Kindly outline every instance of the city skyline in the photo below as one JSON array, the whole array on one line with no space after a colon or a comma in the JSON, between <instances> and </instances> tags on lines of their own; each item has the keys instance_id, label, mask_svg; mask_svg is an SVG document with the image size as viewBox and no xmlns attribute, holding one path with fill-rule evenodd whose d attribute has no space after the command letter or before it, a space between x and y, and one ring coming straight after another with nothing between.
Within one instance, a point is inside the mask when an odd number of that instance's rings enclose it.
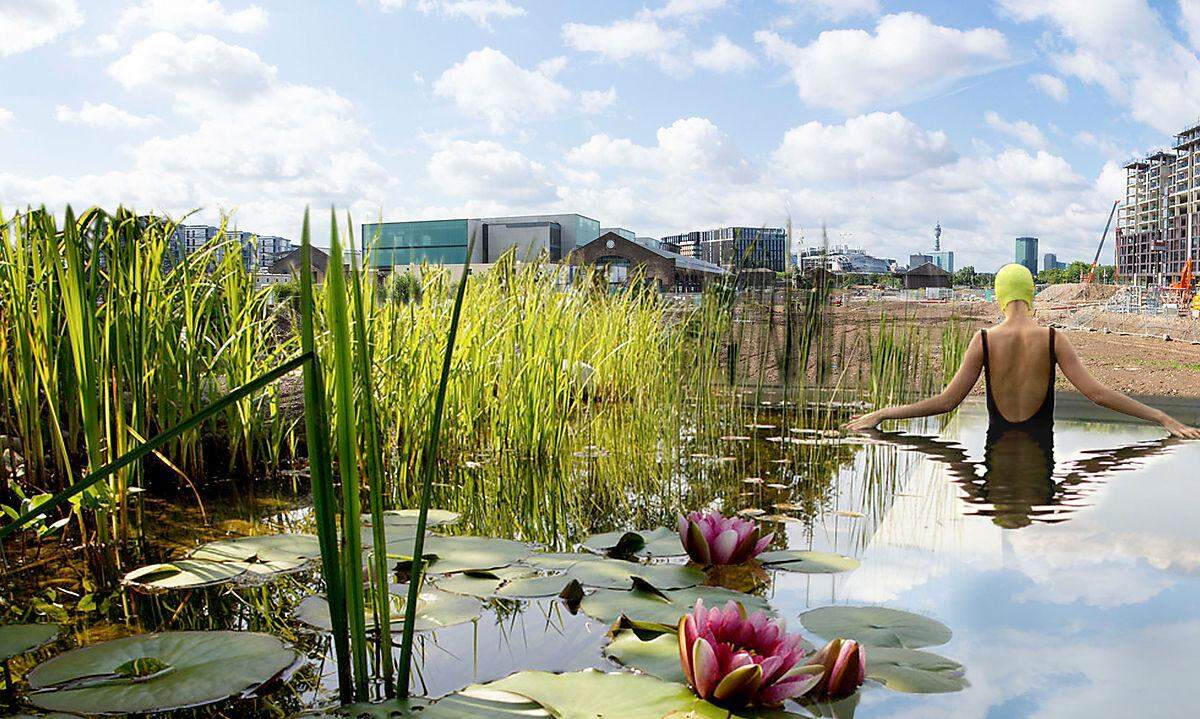
<instances>
[{"instance_id":1,"label":"city skyline","mask_svg":"<svg viewBox=\"0 0 1200 719\"><path fill-rule=\"evenodd\" d=\"M1172 143L1171 135L1200 116L1200 3L1120 2L1079 4L1008 0L980 3L795 0L663 0L598 4L525 0L385 0L307 4L302 14L286 3L150 0L0 2L0 21L18 40L0 49L0 69L40 91L9 93L0 102L0 208L7 213L27 203L132 203L138 211L197 212L191 222L217 222L219 210L237 210L236 223L294 239L302 207L350 209L356 222L576 212L650 237L727 226L796 227L792 250L819 243L822 224L833 242L855 245L878 257L903 257L928 250L938 220L958 265L993 269L1011 256L1013 237L1031 235L1065 259L1091 259L1112 201L1124 195L1126 161Z\"/></svg>"}]
</instances>

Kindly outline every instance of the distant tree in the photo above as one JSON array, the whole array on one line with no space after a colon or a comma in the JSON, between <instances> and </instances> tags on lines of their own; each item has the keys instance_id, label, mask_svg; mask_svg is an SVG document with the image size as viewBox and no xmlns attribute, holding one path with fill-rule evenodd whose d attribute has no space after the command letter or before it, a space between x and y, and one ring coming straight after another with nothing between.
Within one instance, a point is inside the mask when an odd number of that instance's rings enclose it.
<instances>
[{"instance_id":1,"label":"distant tree","mask_svg":"<svg viewBox=\"0 0 1200 719\"><path fill-rule=\"evenodd\" d=\"M961 268L952 274L952 285L959 286L971 287L976 286L978 276L974 267L970 265Z\"/></svg>"}]
</instances>

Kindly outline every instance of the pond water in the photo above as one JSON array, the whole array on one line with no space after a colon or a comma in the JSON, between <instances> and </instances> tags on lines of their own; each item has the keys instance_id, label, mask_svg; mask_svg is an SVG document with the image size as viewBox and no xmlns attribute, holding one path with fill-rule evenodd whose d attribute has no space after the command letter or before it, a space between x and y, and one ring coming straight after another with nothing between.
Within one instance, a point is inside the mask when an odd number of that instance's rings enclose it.
<instances>
[{"instance_id":1,"label":"pond water","mask_svg":"<svg viewBox=\"0 0 1200 719\"><path fill-rule=\"evenodd\" d=\"M964 664L969 685L958 693L913 695L866 685L854 706L842 706L835 716L979 719L1139 716L1162 718L1193 716L1187 697L1200 651L1200 522L1195 521L1200 491L1200 444L1165 440L1155 426L1058 417L1054 438L988 437L986 409L969 402L948 422L923 419L848 445L797 429L793 441L768 440L781 431L766 424L740 430L756 437L721 437L731 457L696 451L654 497L634 497L635 519L600 502L575 505L561 519L573 540L595 531L642 528L666 522L678 508L720 507L726 514L751 509L779 536L771 548L814 549L856 557L862 566L841 574L773 573L760 591L790 627L822 643L799 624L800 613L829 604L883 605L931 616L953 629L953 639L929 650ZM549 600L492 600L478 620L418 636L418 684L432 697L523 670L617 669L602 655L610 626ZM278 716L334 700L337 684L328 642L297 630L289 615L299 598L313 590L312 574L285 576L260 589L203 589L190 596L135 600L134 610L143 629L239 628L270 632L297 643L308 658L285 689L257 702L232 702L194 710L195 715ZM307 528L306 499L291 493L265 492L233 502L209 502L210 518L222 518L234 531L255 533ZM503 535L504 519L473 520L471 507L496 500L465 499L463 533ZM127 631L111 624L75 636L86 643ZM187 510L177 509L161 526L188 526ZM585 477L602 470L589 455L580 460ZM166 558L180 549L177 537L157 550Z\"/></svg>"},{"instance_id":2,"label":"pond water","mask_svg":"<svg viewBox=\"0 0 1200 719\"><path fill-rule=\"evenodd\" d=\"M845 574L811 575L776 572L769 600L794 629L803 631L796 618L808 609L829 604L869 604L890 606L933 616L953 628L953 640L931 650L965 664L970 685L963 692L914 696L867 686L855 711L856 717L1055 718L1115 716L1194 717L1186 699L1200 648L1200 524L1195 518L1200 494L1200 443L1168 442L1155 426L1058 419L1053 446L1053 464L986 444L987 415L981 405L967 405L943 428L919 421L879 437L887 443L864 446L838 472L835 495L812 524L784 524L789 546L839 552L861 558L861 568ZM548 600L483 616L477 627L466 625L440 631L425 644L422 675L431 694L446 693L473 681L489 681L519 669L572 670L590 666L613 669L600 655L608 627ZM863 482L882 473L891 475L892 482Z\"/></svg>"}]
</instances>

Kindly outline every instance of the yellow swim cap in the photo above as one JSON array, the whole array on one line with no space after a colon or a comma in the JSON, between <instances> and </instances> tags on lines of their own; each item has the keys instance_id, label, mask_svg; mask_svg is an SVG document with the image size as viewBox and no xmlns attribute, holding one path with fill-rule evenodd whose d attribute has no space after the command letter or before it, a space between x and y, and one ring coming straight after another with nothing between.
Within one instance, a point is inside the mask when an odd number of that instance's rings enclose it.
<instances>
[{"instance_id":1,"label":"yellow swim cap","mask_svg":"<svg viewBox=\"0 0 1200 719\"><path fill-rule=\"evenodd\" d=\"M1024 300L1032 311L1034 291L1034 281L1031 273L1024 265L1013 263L1005 266L996 273L994 283L997 300L1002 312L1009 302L1016 300Z\"/></svg>"}]
</instances>

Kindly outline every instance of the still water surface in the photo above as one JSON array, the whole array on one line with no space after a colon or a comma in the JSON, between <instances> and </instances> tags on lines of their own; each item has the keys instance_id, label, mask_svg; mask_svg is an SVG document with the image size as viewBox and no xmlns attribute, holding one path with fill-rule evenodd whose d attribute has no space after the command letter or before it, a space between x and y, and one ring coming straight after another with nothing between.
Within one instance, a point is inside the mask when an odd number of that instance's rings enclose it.
<instances>
[{"instance_id":1,"label":"still water surface","mask_svg":"<svg viewBox=\"0 0 1200 719\"><path fill-rule=\"evenodd\" d=\"M797 617L808 609L833 603L885 605L934 616L955 630L952 642L929 650L964 663L970 686L962 692L938 695L907 695L865 687L854 717L993 719L1000 718L1195 717L1189 697L1198 696L1193 670L1200 660L1200 471L1200 443L1164 441L1160 429L1146 425L1058 420L1052 447L1011 436L987 443L986 414L981 405L968 405L944 428L916 421L859 449L837 474L835 497L811 524L782 524L790 546L840 552L860 558L860 569L837 575L776 574L770 601L793 629L801 630ZM477 623L440 631L424 643L422 674L431 695L446 693L474 681L489 681L520 669L572 670L590 666L613 669L600 655L608 627L548 600L486 613Z\"/></svg>"}]
</instances>

